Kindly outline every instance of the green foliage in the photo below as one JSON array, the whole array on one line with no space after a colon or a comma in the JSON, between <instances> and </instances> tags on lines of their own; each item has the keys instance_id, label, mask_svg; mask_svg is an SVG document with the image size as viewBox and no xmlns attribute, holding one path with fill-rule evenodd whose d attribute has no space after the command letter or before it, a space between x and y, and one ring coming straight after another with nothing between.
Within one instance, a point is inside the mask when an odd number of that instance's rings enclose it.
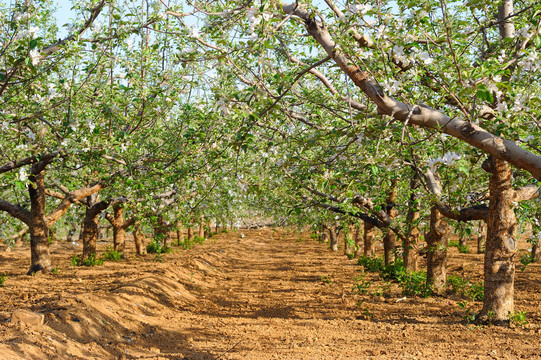
<instances>
[{"instance_id":1,"label":"green foliage","mask_svg":"<svg viewBox=\"0 0 541 360\"><path fill-rule=\"evenodd\" d=\"M321 275L320 278L321 282L328 284L332 284L332 281L330 275L326 275L326 276Z\"/></svg>"},{"instance_id":2,"label":"green foliage","mask_svg":"<svg viewBox=\"0 0 541 360\"><path fill-rule=\"evenodd\" d=\"M78 254L76 255L75 255L71 258L71 262L72 266L99 266L103 265L104 261L101 257L97 257L96 254L91 254L87 259L83 260L82 259L82 255Z\"/></svg>"},{"instance_id":3,"label":"green foliage","mask_svg":"<svg viewBox=\"0 0 541 360\"><path fill-rule=\"evenodd\" d=\"M522 327L528 323L525 311L520 311L519 312L515 312L508 314L509 322Z\"/></svg>"},{"instance_id":4,"label":"green foliage","mask_svg":"<svg viewBox=\"0 0 541 360\"><path fill-rule=\"evenodd\" d=\"M106 250L102 256L102 259L106 261L118 261L122 260L122 253L116 250L111 246L107 246Z\"/></svg>"},{"instance_id":5,"label":"green foliage","mask_svg":"<svg viewBox=\"0 0 541 360\"><path fill-rule=\"evenodd\" d=\"M362 274L361 276L355 279L356 283L353 287L353 291L354 291L361 295L365 295L369 294L369 290L371 283L369 280L365 280L365 274Z\"/></svg>"},{"instance_id":6,"label":"green foliage","mask_svg":"<svg viewBox=\"0 0 541 360\"><path fill-rule=\"evenodd\" d=\"M431 286L427 285L426 276L426 272L420 271L408 272L404 272L397 280L402 288L403 290L403 294L409 296L417 296L425 298L432 295L432 291Z\"/></svg>"},{"instance_id":7,"label":"green foliage","mask_svg":"<svg viewBox=\"0 0 541 360\"><path fill-rule=\"evenodd\" d=\"M384 264L384 259L380 257L376 258L366 257L364 256L358 259L358 264L364 267L365 270L372 272L378 272L382 279L388 281L396 281L402 289L404 295L413 296L428 297L432 295L431 287L426 285L426 273L422 271L408 272L404 268L402 259L398 257L394 262L386 266Z\"/></svg>"},{"instance_id":8,"label":"green foliage","mask_svg":"<svg viewBox=\"0 0 541 360\"><path fill-rule=\"evenodd\" d=\"M205 237L200 236L196 236L193 238L193 242L196 244L203 244L205 241L206 240Z\"/></svg>"},{"instance_id":9,"label":"green foliage","mask_svg":"<svg viewBox=\"0 0 541 360\"><path fill-rule=\"evenodd\" d=\"M160 254L169 253L173 250L170 247L166 246L162 246L162 243L156 240L154 240L148 244L147 245L146 249L149 254L153 253L154 254Z\"/></svg>"},{"instance_id":10,"label":"green foliage","mask_svg":"<svg viewBox=\"0 0 541 360\"><path fill-rule=\"evenodd\" d=\"M373 272L379 272L383 270L385 266L384 265L384 258L380 257L376 257L360 256L357 262L359 266L360 265L363 266L366 271Z\"/></svg>"},{"instance_id":11,"label":"green foliage","mask_svg":"<svg viewBox=\"0 0 541 360\"><path fill-rule=\"evenodd\" d=\"M5 273L1 276L0 277L0 287L4 287L4 284L7 279L7 274Z\"/></svg>"},{"instance_id":12,"label":"green foliage","mask_svg":"<svg viewBox=\"0 0 541 360\"><path fill-rule=\"evenodd\" d=\"M529 264L533 263L535 261L534 256L530 253L523 253L520 258L520 262L522 265L520 269L521 271L525 271L525 270Z\"/></svg>"},{"instance_id":13,"label":"green foliage","mask_svg":"<svg viewBox=\"0 0 541 360\"><path fill-rule=\"evenodd\" d=\"M58 274L60 273L60 269L58 267L54 267L52 271L53 274Z\"/></svg>"},{"instance_id":14,"label":"green foliage","mask_svg":"<svg viewBox=\"0 0 541 360\"><path fill-rule=\"evenodd\" d=\"M449 275L447 279L447 284L451 292L457 294L461 295L473 301L482 301L484 298L484 287L482 282L477 283L473 283L466 279L457 275Z\"/></svg>"},{"instance_id":15,"label":"green foliage","mask_svg":"<svg viewBox=\"0 0 541 360\"><path fill-rule=\"evenodd\" d=\"M466 254L470 252L469 247L468 245L460 245L459 241L455 240L451 241L449 241L448 246L449 247L455 247L458 249L459 253L466 253Z\"/></svg>"},{"instance_id":16,"label":"green foliage","mask_svg":"<svg viewBox=\"0 0 541 360\"><path fill-rule=\"evenodd\" d=\"M463 301L465 302L459 302L457 303L460 308L464 311L463 320L468 324L470 324L476 322L478 314L473 308L468 306L468 301Z\"/></svg>"}]
</instances>

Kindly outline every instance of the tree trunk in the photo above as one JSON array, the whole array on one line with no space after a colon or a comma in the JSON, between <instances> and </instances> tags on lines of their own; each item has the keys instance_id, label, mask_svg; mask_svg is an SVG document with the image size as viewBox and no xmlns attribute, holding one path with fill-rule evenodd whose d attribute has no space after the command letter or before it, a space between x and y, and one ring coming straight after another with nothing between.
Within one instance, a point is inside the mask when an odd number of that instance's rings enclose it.
<instances>
[{"instance_id":1,"label":"tree trunk","mask_svg":"<svg viewBox=\"0 0 541 360\"><path fill-rule=\"evenodd\" d=\"M482 255L485 251L485 242L486 240L484 222L481 222L479 225L477 237L477 253Z\"/></svg>"},{"instance_id":2,"label":"tree trunk","mask_svg":"<svg viewBox=\"0 0 541 360\"><path fill-rule=\"evenodd\" d=\"M203 218L199 224L199 227L198 236L202 238L206 237L205 236L204 227L204 223Z\"/></svg>"},{"instance_id":3,"label":"tree trunk","mask_svg":"<svg viewBox=\"0 0 541 360\"><path fill-rule=\"evenodd\" d=\"M187 231L187 239L190 243L193 239L193 230L192 226L188 226Z\"/></svg>"},{"instance_id":4,"label":"tree trunk","mask_svg":"<svg viewBox=\"0 0 541 360\"><path fill-rule=\"evenodd\" d=\"M370 223L365 221L364 224L364 256L366 256L370 257L374 256L373 241L373 239L375 235L375 230L376 230L374 225Z\"/></svg>"},{"instance_id":5,"label":"tree trunk","mask_svg":"<svg viewBox=\"0 0 541 360\"><path fill-rule=\"evenodd\" d=\"M427 246L427 285L431 286L433 291L441 294L446 284L447 272L446 266L447 264L448 226L442 214L438 210L436 205L431 208L430 223L430 229L426 236Z\"/></svg>"},{"instance_id":6,"label":"tree trunk","mask_svg":"<svg viewBox=\"0 0 541 360\"><path fill-rule=\"evenodd\" d=\"M483 164L483 169L490 173L489 186L490 200L487 227L487 235L484 268L484 277L485 283L483 308L480 315L481 321L492 321L498 323L508 322L508 315L514 312L514 302L513 298L515 266L513 261L516 253L516 247L515 231L517 223L513 209L514 193L512 186L512 175L510 165L505 161L490 156Z\"/></svg>"},{"instance_id":7,"label":"tree trunk","mask_svg":"<svg viewBox=\"0 0 541 360\"><path fill-rule=\"evenodd\" d=\"M420 215L419 210L419 200L417 190L419 183L415 173L414 173L410 183L411 194L408 206L409 208L406 218L407 230L402 239L403 249L403 260L404 268L408 271L418 271L418 261L419 255L418 251L419 231L416 223L418 220Z\"/></svg>"},{"instance_id":8,"label":"tree trunk","mask_svg":"<svg viewBox=\"0 0 541 360\"><path fill-rule=\"evenodd\" d=\"M355 228L355 233L354 237L355 245L355 257L359 257L363 254L364 250L364 238L363 234L361 230L361 226L358 224Z\"/></svg>"},{"instance_id":9,"label":"tree trunk","mask_svg":"<svg viewBox=\"0 0 541 360\"><path fill-rule=\"evenodd\" d=\"M336 252L338 251L338 233L337 226L335 225L333 225L328 228L329 232L330 242L330 247L331 251Z\"/></svg>"},{"instance_id":10,"label":"tree trunk","mask_svg":"<svg viewBox=\"0 0 541 360\"><path fill-rule=\"evenodd\" d=\"M396 235L393 231L388 228L384 229L383 245L384 249L384 257L385 265L388 265L395 261ZM391 185L389 191L387 195L386 206L385 212L387 213L390 220L393 221L398 214L398 213L394 208L398 191L398 179L391 179Z\"/></svg>"},{"instance_id":11,"label":"tree trunk","mask_svg":"<svg viewBox=\"0 0 541 360\"><path fill-rule=\"evenodd\" d=\"M146 249L145 245L144 236L141 231L140 224L136 225L134 230L133 233L134 241L136 249L136 254L139 255L143 255L146 253Z\"/></svg>"},{"instance_id":12,"label":"tree trunk","mask_svg":"<svg viewBox=\"0 0 541 360\"><path fill-rule=\"evenodd\" d=\"M28 187L31 208L30 213L30 218L29 229L31 244L31 264L28 275L39 271L52 271L52 266L48 242L48 228L46 220L45 207L45 187L44 182L45 174L43 170L39 171L37 164L32 167L31 175L28 177L31 183Z\"/></svg>"},{"instance_id":13,"label":"tree trunk","mask_svg":"<svg viewBox=\"0 0 541 360\"><path fill-rule=\"evenodd\" d=\"M164 248L169 247L169 227L162 215L158 215L157 219L157 223L155 224L154 231L154 237L157 242L161 242L161 243Z\"/></svg>"},{"instance_id":14,"label":"tree trunk","mask_svg":"<svg viewBox=\"0 0 541 360\"><path fill-rule=\"evenodd\" d=\"M539 240L537 240L537 242L532 245L532 253L531 251L532 262L537 263L539 263L541 259L541 252L539 248Z\"/></svg>"},{"instance_id":15,"label":"tree trunk","mask_svg":"<svg viewBox=\"0 0 541 360\"><path fill-rule=\"evenodd\" d=\"M81 260L85 260L96 255L97 249L97 243L99 232L99 214L109 206L109 202L105 201L97 202L99 194L95 193L87 197L85 216L80 237L83 243L83 252Z\"/></svg>"},{"instance_id":16,"label":"tree trunk","mask_svg":"<svg viewBox=\"0 0 541 360\"><path fill-rule=\"evenodd\" d=\"M67 242L70 243L74 242L74 236L77 230L76 231L76 227L74 223L72 223L66 239Z\"/></svg>"},{"instance_id":17,"label":"tree trunk","mask_svg":"<svg viewBox=\"0 0 541 360\"><path fill-rule=\"evenodd\" d=\"M388 229L387 229L384 235L383 241L384 249L384 259L385 265L389 265L395 261L396 235L392 230Z\"/></svg>"},{"instance_id":18,"label":"tree trunk","mask_svg":"<svg viewBox=\"0 0 541 360\"><path fill-rule=\"evenodd\" d=\"M113 207L113 222L111 222L113 229L113 244L114 250L118 251L124 255L125 251L125 229L126 229L123 215L124 211L124 207L120 204L114 204Z\"/></svg>"},{"instance_id":19,"label":"tree trunk","mask_svg":"<svg viewBox=\"0 0 541 360\"><path fill-rule=\"evenodd\" d=\"M184 238L182 224L183 223L179 222L177 224L177 246L179 246L184 242Z\"/></svg>"}]
</instances>

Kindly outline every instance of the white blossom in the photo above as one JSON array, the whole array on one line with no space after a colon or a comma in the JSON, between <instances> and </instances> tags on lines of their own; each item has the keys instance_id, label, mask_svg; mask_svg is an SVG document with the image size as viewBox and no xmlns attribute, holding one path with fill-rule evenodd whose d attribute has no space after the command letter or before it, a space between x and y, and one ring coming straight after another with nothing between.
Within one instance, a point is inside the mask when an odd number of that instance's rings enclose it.
<instances>
[{"instance_id":1,"label":"white blossom","mask_svg":"<svg viewBox=\"0 0 541 360\"><path fill-rule=\"evenodd\" d=\"M26 170L26 169L21 167L19 170L19 180L25 182L28 178L28 174Z\"/></svg>"},{"instance_id":2,"label":"white blossom","mask_svg":"<svg viewBox=\"0 0 541 360\"><path fill-rule=\"evenodd\" d=\"M435 172L435 167L438 165L445 165L450 166L454 164L454 163L462 157L458 154L454 152L448 152L443 155L443 157L439 157L432 159L428 160L427 163L428 167L434 172Z\"/></svg>"},{"instance_id":3,"label":"white blossom","mask_svg":"<svg viewBox=\"0 0 541 360\"><path fill-rule=\"evenodd\" d=\"M32 64L35 66L39 64L40 60L41 60L40 55L38 50L31 50L29 53L29 55L31 59Z\"/></svg>"},{"instance_id":4,"label":"white blossom","mask_svg":"<svg viewBox=\"0 0 541 360\"><path fill-rule=\"evenodd\" d=\"M434 61L434 59L430 57L429 53L427 52L421 52L419 55L419 57L423 62L425 65L429 65L433 63Z\"/></svg>"}]
</instances>

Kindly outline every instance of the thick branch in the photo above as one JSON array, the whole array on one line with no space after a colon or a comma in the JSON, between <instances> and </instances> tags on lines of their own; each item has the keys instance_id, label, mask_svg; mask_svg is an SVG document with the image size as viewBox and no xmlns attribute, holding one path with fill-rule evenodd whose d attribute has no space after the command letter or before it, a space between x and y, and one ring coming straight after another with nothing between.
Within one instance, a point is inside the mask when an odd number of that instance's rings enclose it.
<instances>
[{"instance_id":1,"label":"thick branch","mask_svg":"<svg viewBox=\"0 0 541 360\"><path fill-rule=\"evenodd\" d=\"M324 25L318 21L307 11L296 4L283 5L283 9L286 14L291 12L303 20L309 33L324 49L327 53L377 107L381 114L391 115L395 118L410 125L416 125L441 131L459 139L496 157L507 161L515 166L531 173L536 179L541 180L541 157L526 151L510 140L505 140L488 132L477 125L457 119L453 119L442 113L425 105L408 105L386 95L381 88L370 76L369 72L364 70L345 54L341 52L339 48Z\"/></svg>"},{"instance_id":2,"label":"thick branch","mask_svg":"<svg viewBox=\"0 0 541 360\"><path fill-rule=\"evenodd\" d=\"M29 226L30 222L30 211L27 210L21 207L20 205L11 203L2 199L0 199L0 211L4 211L6 212L13 217L14 217L20 220Z\"/></svg>"}]
</instances>

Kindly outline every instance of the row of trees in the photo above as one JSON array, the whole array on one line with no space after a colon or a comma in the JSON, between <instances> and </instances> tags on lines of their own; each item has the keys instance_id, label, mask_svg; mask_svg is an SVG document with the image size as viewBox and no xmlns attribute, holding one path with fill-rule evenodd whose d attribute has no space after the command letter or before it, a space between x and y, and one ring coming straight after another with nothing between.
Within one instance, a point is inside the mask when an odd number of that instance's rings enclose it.
<instances>
[{"instance_id":1,"label":"row of trees","mask_svg":"<svg viewBox=\"0 0 541 360\"><path fill-rule=\"evenodd\" d=\"M78 16L66 38L58 40L53 5L47 1L23 1L2 12L1 94L2 190L0 209L29 226L32 245L31 271L49 270L47 230L76 204L84 204L84 257L94 253L95 225L98 214L111 207L108 218L123 225L142 220L186 226L203 216L221 219L238 217L242 209L255 210L294 222L331 226L338 220L364 222L365 231L375 227L383 229L386 261L391 263L396 242L401 242L406 269L416 270L420 236L426 232L430 283L437 289L445 283L447 218L457 221L482 220L486 222L485 299L482 314L503 321L513 310L513 284L516 247L516 214L529 222L537 218L536 191L535 180L541 178L539 72L541 64L538 54L541 43L538 4L503 2L398 1L375 4L298 1L290 5L272 1L230 1L194 2L135 2L93 1L75 6ZM133 221L119 220L124 207Z\"/></svg>"}]
</instances>

